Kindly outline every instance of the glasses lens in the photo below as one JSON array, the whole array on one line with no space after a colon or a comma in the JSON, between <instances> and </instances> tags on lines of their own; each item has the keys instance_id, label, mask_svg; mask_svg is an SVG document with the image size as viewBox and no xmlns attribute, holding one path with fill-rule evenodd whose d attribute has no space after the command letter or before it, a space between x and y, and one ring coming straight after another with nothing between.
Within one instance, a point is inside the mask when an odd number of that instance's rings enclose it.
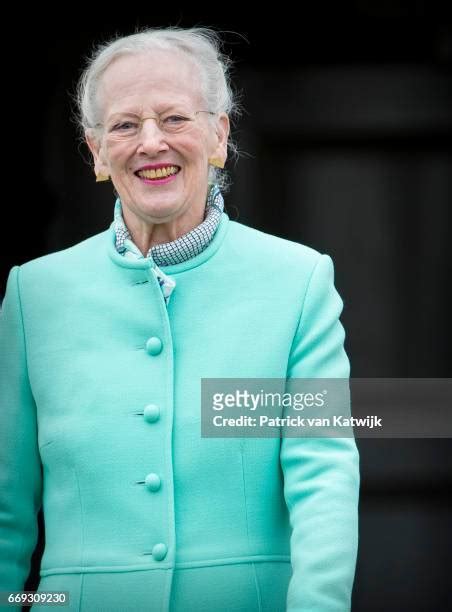
<instances>
[{"instance_id":1,"label":"glasses lens","mask_svg":"<svg viewBox=\"0 0 452 612\"><path fill-rule=\"evenodd\" d=\"M159 126L161 130L167 133L171 134L185 132L189 130L193 127L194 123L194 119L184 114L173 114L167 115L160 116L159 121Z\"/></svg>"},{"instance_id":2,"label":"glasses lens","mask_svg":"<svg viewBox=\"0 0 452 612\"><path fill-rule=\"evenodd\" d=\"M194 127L196 119L201 111L199 111L194 114L189 114L184 112L172 111L163 114L141 118L133 116L131 117L116 118L109 124L107 124L107 137L113 140L128 140L135 139L141 131L145 121L154 120L161 132L168 134L176 134L188 132Z\"/></svg>"},{"instance_id":3,"label":"glasses lens","mask_svg":"<svg viewBox=\"0 0 452 612\"><path fill-rule=\"evenodd\" d=\"M121 119L107 125L107 135L109 139L116 140L125 140L135 138L139 132L141 128L140 119Z\"/></svg>"}]
</instances>

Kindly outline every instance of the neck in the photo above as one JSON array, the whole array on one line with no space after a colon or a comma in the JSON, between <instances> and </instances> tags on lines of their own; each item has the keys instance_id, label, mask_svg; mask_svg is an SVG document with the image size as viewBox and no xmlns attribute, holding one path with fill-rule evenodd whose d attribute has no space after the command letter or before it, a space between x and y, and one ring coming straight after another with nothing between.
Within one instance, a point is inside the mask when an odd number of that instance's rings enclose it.
<instances>
[{"instance_id":1,"label":"neck","mask_svg":"<svg viewBox=\"0 0 452 612\"><path fill-rule=\"evenodd\" d=\"M123 218L133 241L145 258L151 247L160 244L172 242L201 224L204 219L205 203L197 207L192 207L183 214L176 218L165 222L155 223L137 216L127 208L123 206Z\"/></svg>"}]
</instances>

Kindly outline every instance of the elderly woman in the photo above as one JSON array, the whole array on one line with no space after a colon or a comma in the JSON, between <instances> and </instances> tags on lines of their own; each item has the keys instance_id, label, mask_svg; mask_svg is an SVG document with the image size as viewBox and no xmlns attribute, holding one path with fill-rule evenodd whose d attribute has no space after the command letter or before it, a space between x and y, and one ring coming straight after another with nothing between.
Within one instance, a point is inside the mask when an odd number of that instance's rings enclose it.
<instances>
[{"instance_id":1,"label":"elderly woman","mask_svg":"<svg viewBox=\"0 0 452 612\"><path fill-rule=\"evenodd\" d=\"M69 610L82 612L173 611L265 611L342 612L349 610L357 547L358 456L353 438L201 438L201 378L348 378L349 363L343 347L344 332L339 319L343 304L334 287L332 259L310 248L263 233L230 220L222 207L221 172L228 154L229 118L234 104L218 36L208 29L170 29L148 30L112 41L96 50L81 80L79 95L82 124L98 181L111 179L118 196L111 228L67 249L11 269L0 322L1 358L0 591L23 590L37 538L36 514L42 504L45 523L45 548L41 564L39 591L69 592Z\"/></svg>"}]
</instances>

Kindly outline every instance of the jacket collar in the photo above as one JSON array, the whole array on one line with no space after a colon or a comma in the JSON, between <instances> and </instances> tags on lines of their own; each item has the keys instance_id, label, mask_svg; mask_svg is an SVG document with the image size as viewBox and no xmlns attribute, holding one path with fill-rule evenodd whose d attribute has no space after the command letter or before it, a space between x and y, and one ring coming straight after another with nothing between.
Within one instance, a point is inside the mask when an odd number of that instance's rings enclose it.
<instances>
[{"instance_id":1,"label":"jacket collar","mask_svg":"<svg viewBox=\"0 0 452 612\"><path fill-rule=\"evenodd\" d=\"M195 268L209 260L219 249L227 233L229 224L229 217L224 211L221 216L220 222L213 238L209 245L199 254L183 262L177 264L166 266L160 266L166 274L177 274ZM139 270L147 270L156 265L151 258L136 259L127 258L120 254L116 248L116 238L115 223L112 222L108 232L106 232L107 240L107 248L109 256L114 263L124 268Z\"/></svg>"}]
</instances>

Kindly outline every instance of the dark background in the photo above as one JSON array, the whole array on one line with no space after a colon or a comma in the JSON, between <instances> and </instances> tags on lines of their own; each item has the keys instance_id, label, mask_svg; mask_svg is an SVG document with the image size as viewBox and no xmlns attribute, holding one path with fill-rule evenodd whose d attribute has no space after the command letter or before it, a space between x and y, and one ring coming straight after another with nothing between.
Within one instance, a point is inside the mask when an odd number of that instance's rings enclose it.
<instances>
[{"instance_id":1,"label":"dark background","mask_svg":"<svg viewBox=\"0 0 452 612\"><path fill-rule=\"evenodd\" d=\"M357 0L333 4L318 1L315 9L304 4L260 7L247 19L239 7L223 6L223 14L174 9L166 14L157 8L139 16L117 17L114 9L105 10L102 18L75 16L70 6L59 9L59 25L51 15L26 13L21 22L22 33L27 35L27 60L16 60L12 48L3 61L6 110L3 127L7 157L2 219L0 296L10 267L49 252L64 248L107 228L112 218L113 196L111 184L95 184L87 149L79 142L71 115L70 96L86 54L95 42L145 26L204 25L225 31L226 49L235 60L234 80L242 95L246 111L234 133L244 155L237 165L228 165L234 183L225 201L231 218L265 231L307 244L333 257L337 287L344 301L343 321L347 334L346 344L355 377L451 377L450 291L451 273L450 241L452 194L452 27L444 8L432 1ZM448 439L362 440L358 441L361 455L362 478L360 546L353 602L353 612L445 611L452 607L449 572L452 565L450 507L452 444ZM35 556L29 588L36 586L42 540Z\"/></svg>"}]
</instances>

